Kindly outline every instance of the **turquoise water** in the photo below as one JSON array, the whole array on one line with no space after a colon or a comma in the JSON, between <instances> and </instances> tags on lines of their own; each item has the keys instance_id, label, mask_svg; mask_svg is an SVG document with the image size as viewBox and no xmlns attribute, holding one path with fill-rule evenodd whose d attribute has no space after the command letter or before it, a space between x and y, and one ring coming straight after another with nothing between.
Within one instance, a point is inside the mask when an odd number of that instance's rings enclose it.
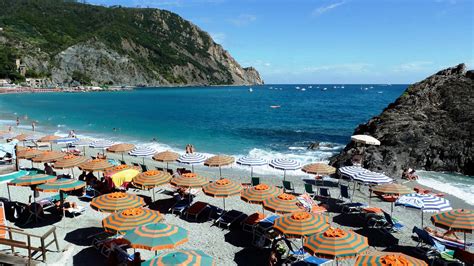
<instances>
[{"instance_id":1,"label":"turquoise water","mask_svg":"<svg viewBox=\"0 0 474 266\"><path fill-rule=\"evenodd\" d=\"M268 85L252 87L254 92L249 91L249 87L205 87L142 89L122 92L24 94L0 95L0 113L4 123L12 123L15 116L28 117L28 121L22 121L24 127L29 128L32 120L38 121L38 131L50 133L66 133L72 128L80 135L154 145L159 149L169 148L182 151L187 143L192 143L198 151L206 153L222 153L234 155L245 155L249 153L270 158L283 155L298 159L303 162L325 159L342 148L349 140L354 128L380 112L404 91L406 85L379 86L373 85L345 85L343 89L338 85ZM306 147L313 141L323 142L323 147L316 151L307 151ZM153 138L157 139L159 143L150 143ZM281 108L270 108L278 104Z\"/></svg>"}]
</instances>

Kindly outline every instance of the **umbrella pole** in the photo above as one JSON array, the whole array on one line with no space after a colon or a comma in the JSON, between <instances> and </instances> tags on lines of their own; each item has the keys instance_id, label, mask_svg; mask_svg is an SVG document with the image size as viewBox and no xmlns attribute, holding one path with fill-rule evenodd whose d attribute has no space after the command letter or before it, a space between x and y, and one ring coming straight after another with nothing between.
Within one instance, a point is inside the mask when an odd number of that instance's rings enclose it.
<instances>
[{"instance_id":1,"label":"umbrella pole","mask_svg":"<svg viewBox=\"0 0 474 266\"><path fill-rule=\"evenodd\" d=\"M122 161L124 161L124 153L122 151L121 155L122 157Z\"/></svg>"},{"instance_id":2,"label":"umbrella pole","mask_svg":"<svg viewBox=\"0 0 474 266\"><path fill-rule=\"evenodd\" d=\"M223 203L224 211L226 210L225 203L225 196L223 199Z\"/></svg>"},{"instance_id":3,"label":"umbrella pole","mask_svg":"<svg viewBox=\"0 0 474 266\"><path fill-rule=\"evenodd\" d=\"M218 179L222 179L221 166L219 166L219 174L220 178Z\"/></svg>"},{"instance_id":4,"label":"umbrella pole","mask_svg":"<svg viewBox=\"0 0 474 266\"><path fill-rule=\"evenodd\" d=\"M192 168L192 172L194 173L194 166L195 165L191 164Z\"/></svg>"},{"instance_id":5,"label":"umbrella pole","mask_svg":"<svg viewBox=\"0 0 474 266\"><path fill-rule=\"evenodd\" d=\"M284 170L284 181L286 181L286 170Z\"/></svg>"},{"instance_id":6,"label":"umbrella pole","mask_svg":"<svg viewBox=\"0 0 474 266\"><path fill-rule=\"evenodd\" d=\"M166 164L166 169L169 170L168 163L167 161Z\"/></svg>"},{"instance_id":7,"label":"umbrella pole","mask_svg":"<svg viewBox=\"0 0 474 266\"><path fill-rule=\"evenodd\" d=\"M145 160L144 162L145 158L146 157L142 157L142 162L144 166L145 162Z\"/></svg>"},{"instance_id":8,"label":"umbrella pole","mask_svg":"<svg viewBox=\"0 0 474 266\"><path fill-rule=\"evenodd\" d=\"M373 190L369 189L369 207L371 203L371 199L372 191ZM393 206L392 205L392 207L393 207Z\"/></svg>"},{"instance_id":9,"label":"umbrella pole","mask_svg":"<svg viewBox=\"0 0 474 266\"><path fill-rule=\"evenodd\" d=\"M253 167L251 165L251 178L253 178Z\"/></svg>"},{"instance_id":10,"label":"umbrella pole","mask_svg":"<svg viewBox=\"0 0 474 266\"><path fill-rule=\"evenodd\" d=\"M422 211L421 216L421 229L425 228L423 227L424 221L423 222L424 214L423 208L421 208L421 213Z\"/></svg>"},{"instance_id":11,"label":"umbrella pole","mask_svg":"<svg viewBox=\"0 0 474 266\"><path fill-rule=\"evenodd\" d=\"M9 201L11 201L11 197L8 183L7 185L7 189L8 193Z\"/></svg>"}]
</instances>

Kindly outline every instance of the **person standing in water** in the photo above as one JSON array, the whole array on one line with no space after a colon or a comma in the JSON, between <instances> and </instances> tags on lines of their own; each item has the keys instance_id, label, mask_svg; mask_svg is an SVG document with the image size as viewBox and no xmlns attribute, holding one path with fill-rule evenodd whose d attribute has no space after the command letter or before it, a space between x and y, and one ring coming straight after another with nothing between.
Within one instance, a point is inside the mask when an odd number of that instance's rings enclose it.
<instances>
[{"instance_id":1,"label":"person standing in water","mask_svg":"<svg viewBox=\"0 0 474 266\"><path fill-rule=\"evenodd\" d=\"M36 125L37 124L33 121L31 125L32 127L32 131L35 132Z\"/></svg>"},{"instance_id":2,"label":"person standing in water","mask_svg":"<svg viewBox=\"0 0 474 266\"><path fill-rule=\"evenodd\" d=\"M20 120L18 116L16 119L16 126L18 127L20 124Z\"/></svg>"}]
</instances>

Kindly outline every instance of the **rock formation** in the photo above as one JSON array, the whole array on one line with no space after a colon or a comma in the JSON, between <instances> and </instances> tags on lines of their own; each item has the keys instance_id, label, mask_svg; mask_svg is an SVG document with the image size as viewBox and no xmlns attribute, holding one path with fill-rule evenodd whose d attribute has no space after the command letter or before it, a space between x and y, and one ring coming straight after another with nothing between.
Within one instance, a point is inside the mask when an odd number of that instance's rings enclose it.
<instances>
[{"instance_id":1,"label":"rock formation","mask_svg":"<svg viewBox=\"0 0 474 266\"><path fill-rule=\"evenodd\" d=\"M433 171L443 171L458 172L468 175L474 175L474 152L473 148L474 130L474 75L472 71L466 71L464 63L460 65L440 71L422 81L409 86L405 92L395 102L391 104L379 115L372 118L365 124L361 124L355 129L354 134L370 134L381 141L381 146L368 146L365 153L364 166L369 169L390 174L396 177L400 177L403 168L408 167ZM355 151L354 143L349 143L340 154L332 158L330 163L337 166L348 164Z\"/></svg>"}]
</instances>

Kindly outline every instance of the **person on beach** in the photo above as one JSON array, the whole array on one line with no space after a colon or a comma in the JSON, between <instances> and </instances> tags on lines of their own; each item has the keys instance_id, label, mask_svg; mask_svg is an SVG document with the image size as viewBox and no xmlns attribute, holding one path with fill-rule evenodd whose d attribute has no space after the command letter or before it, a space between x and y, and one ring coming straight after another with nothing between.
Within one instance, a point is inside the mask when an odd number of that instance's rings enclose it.
<instances>
[{"instance_id":1,"label":"person on beach","mask_svg":"<svg viewBox=\"0 0 474 266\"><path fill-rule=\"evenodd\" d=\"M18 116L16 119L16 126L18 127L20 124L20 120Z\"/></svg>"},{"instance_id":2,"label":"person on beach","mask_svg":"<svg viewBox=\"0 0 474 266\"><path fill-rule=\"evenodd\" d=\"M189 154L187 153L192 153L191 149L191 145L189 144L187 144L185 150L186 153Z\"/></svg>"},{"instance_id":3,"label":"person on beach","mask_svg":"<svg viewBox=\"0 0 474 266\"><path fill-rule=\"evenodd\" d=\"M418 178L419 177L415 174L415 170L414 170L410 168L406 168L402 174L402 179L406 179L411 181L413 180L417 180Z\"/></svg>"},{"instance_id":4,"label":"person on beach","mask_svg":"<svg viewBox=\"0 0 474 266\"><path fill-rule=\"evenodd\" d=\"M96 185L95 184L98 180L96 176L95 177L92 171L90 171L85 177L86 184L92 186Z\"/></svg>"},{"instance_id":5,"label":"person on beach","mask_svg":"<svg viewBox=\"0 0 474 266\"><path fill-rule=\"evenodd\" d=\"M194 144L193 146L191 143L190 148L191 153L195 153L195 149Z\"/></svg>"},{"instance_id":6,"label":"person on beach","mask_svg":"<svg viewBox=\"0 0 474 266\"><path fill-rule=\"evenodd\" d=\"M107 159L106 155L102 153L97 153L97 159L105 159L103 160Z\"/></svg>"},{"instance_id":7,"label":"person on beach","mask_svg":"<svg viewBox=\"0 0 474 266\"><path fill-rule=\"evenodd\" d=\"M83 181L87 180L86 179L86 175L87 177L86 171L82 171L81 175L78 177L78 180Z\"/></svg>"},{"instance_id":8,"label":"person on beach","mask_svg":"<svg viewBox=\"0 0 474 266\"><path fill-rule=\"evenodd\" d=\"M44 170L45 174L49 175L56 176L56 174L53 169L48 163L44 163Z\"/></svg>"},{"instance_id":9,"label":"person on beach","mask_svg":"<svg viewBox=\"0 0 474 266\"><path fill-rule=\"evenodd\" d=\"M69 138L76 138L76 135L74 130L71 130L68 135Z\"/></svg>"},{"instance_id":10,"label":"person on beach","mask_svg":"<svg viewBox=\"0 0 474 266\"><path fill-rule=\"evenodd\" d=\"M12 131L12 127L11 124L8 128L8 132L11 132Z\"/></svg>"},{"instance_id":11,"label":"person on beach","mask_svg":"<svg viewBox=\"0 0 474 266\"><path fill-rule=\"evenodd\" d=\"M31 125L32 127L32 131L35 132L36 125L37 124L33 121Z\"/></svg>"}]
</instances>

